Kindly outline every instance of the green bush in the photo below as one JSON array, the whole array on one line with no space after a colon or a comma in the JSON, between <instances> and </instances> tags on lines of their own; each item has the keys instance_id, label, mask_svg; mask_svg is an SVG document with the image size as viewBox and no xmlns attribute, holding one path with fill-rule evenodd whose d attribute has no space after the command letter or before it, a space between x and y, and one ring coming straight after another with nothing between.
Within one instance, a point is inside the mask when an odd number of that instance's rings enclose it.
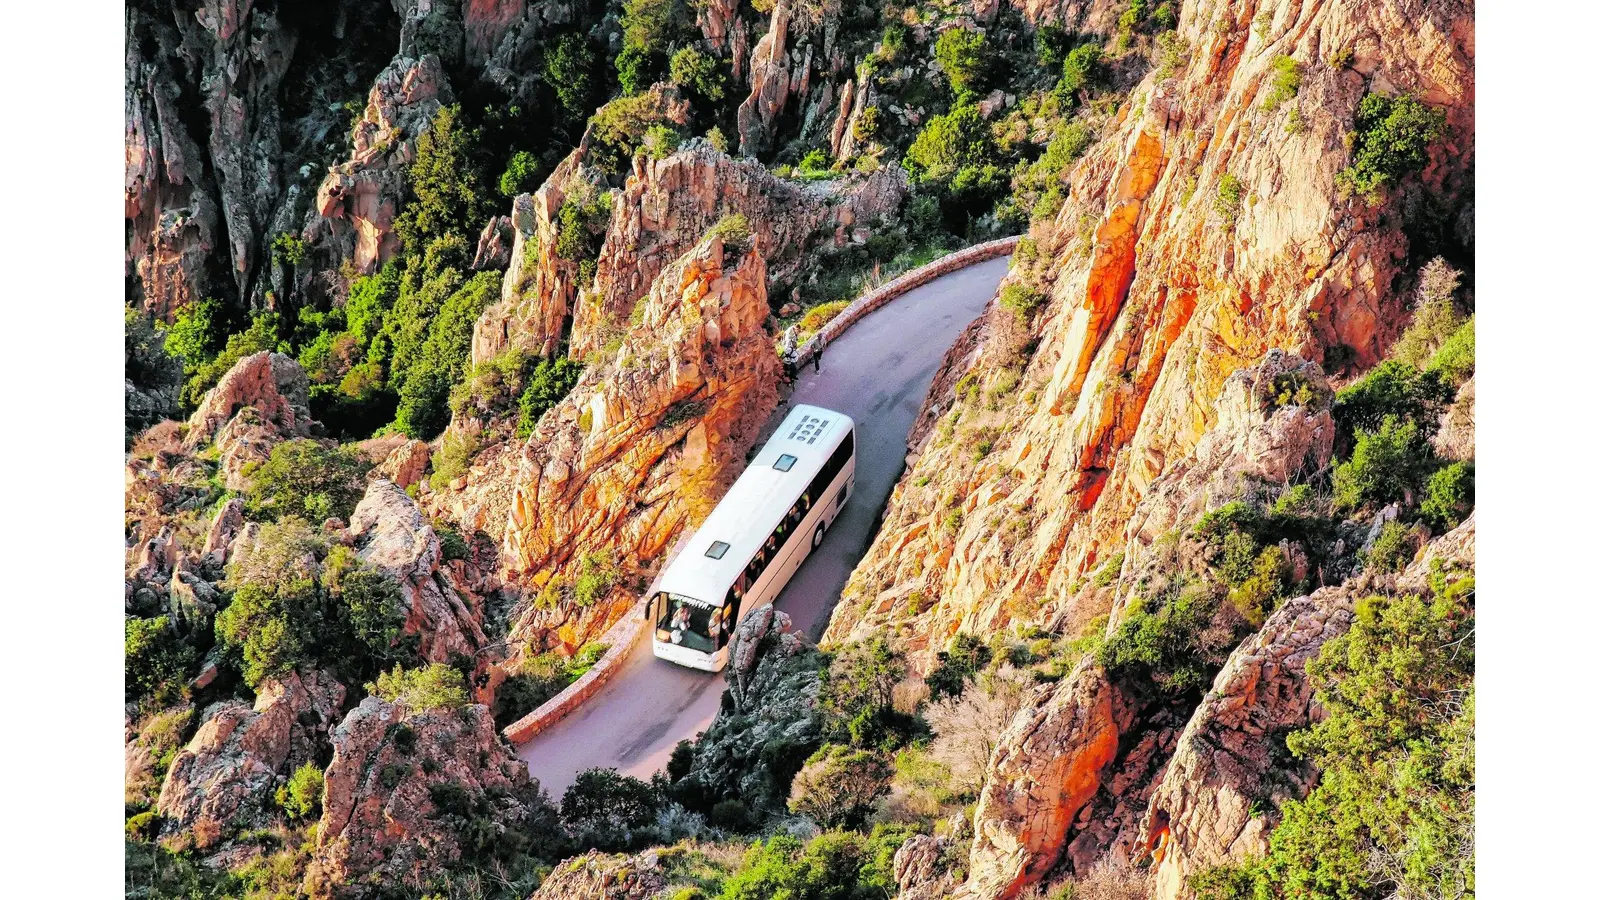
<instances>
[{"instance_id":1,"label":"green bush","mask_svg":"<svg viewBox=\"0 0 1600 900\"><path fill-rule=\"evenodd\" d=\"M186 360L185 371L191 372L185 384L182 400L186 409L197 407L207 391L214 386L241 360L258 352L284 349L280 336L282 317L275 312L265 312L255 316L246 330L229 335L221 351L209 359L191 367Z\"/></svg>"},{"instance_id":2,"label":"green bush","mask_svg":"<svg viewBox=\"0 0 1600 900\"><path fill-rule=\"evenodd\" d=\"M435 709L459 710L465 708L471 702L462 673L453 667L434 662L419 668L404 669L398 664L390 671L380 673L375 683L365 685L368 693L390 702L401 704L411 713Z\"/></svg>"},{"instance_id":3,"label":"green bush","mask_svg":"<svg viewBox=\"0 0 1600 900\"><path fill-rule=\"evenodd\" d=\"M1475 498L1474 466L1472 462L1460 461L1442 467L1431 476L1426 485L1420 511L1423 518L1436 527L1446 530L1452 529L1459 525L1473 509Z\"/></svg>"},{"instance_id":4,"label":"green bush","mask_svg":"<svg viewBox=\"0 0 1600 900\"><path fill-rule=\"evenodd\" d=\"M130 306L125 306L124 331L125 341L124 378L138 388L154 392L156 396L168 398L169 402L144 409L125 408L125 434L130 436L155 423L178 414L177 397L183 383L184 371L183 359L167 352L167 333L154 323L150 316Z\"/></svg>"},{"instance_id":5,"label":"green bush","mask_svg":"<svg viewBox=\"0 0 1600 900\"><path fill-rule=\"evenodd\" d=\"M1230 173L1226 173L1220 178L1213 207L1227 229L1231 230L1235 225L1243 208L1244 191L1242 183L1238 178Z\"/></svg>"},{"instance_id":6,"label":"green bush","mask_svg":"<svg viewBox=\"0 0 1600 900\"><path fill-rule=\"evenodd\" d=\"M649 127L646 131L640 149L647 156L652 159L662 159L674 153L683 140L683 136L676 128L663 124L658 123Z\"/></svg>"},{"instance_id":7,"label":"green bush","mask_svg":"<svg viewBox=\"0 0 1600 900\"><path fill-rule=\"evenodd\" d=\"M1021 281L1011 281L999 293L999 303L1012 312L1025 323L1039 307L1043 305L1047 298L1042 292Z\"/></svg>"},{"instance_id":8,"label":"green bush","mask_svg":"<svg viewBox=\"0 0 1600 900\"><path fill-rule=\"evenodd\" d=\"M1058 96L1073 97L1083 91L1091 89L1099 85L1103 79L1102 50L1098 44L1086 43L1073 49L1066 57L1063 63L1062 75L1057 87Z\"/></svg>"},{"instance_id":9,"label":"green bush","mask_svg":"<svg viewBox=\"0 0 1600 900\"><path fill-rule=\"evenodd\" d=\"M1351 459L1336 465L1333 474L1333 496L1337 509L1349 511L1405 500L1416 495L1432 468L1433 454L1428 440L1416 423L1388 415L1376 431L1359 431Z\"/></svg>"},{"instance_id":10,"label":"green bush","mask_svg":"<svg viewBox=\"0 0 1600 900\"><path fill-rule=\"evenodd\" d=\"M330 599L341 608L354 639L368 657L376 661L387 661L395 658L406 616L406 607L398 584L390 577L365 561L351 548L342 545L332 548L324 564L322 582Z\"/></svg>"},{"instance_id":11,"label":"green bush","mask_svg":"<svg viewBox=\"0 0 1600 900\"><path fill-rule=\"evenodd\" d=\"M690 46L679 50L670 58L669 71L672 82L713 103L721 101L726 95L728 78L721 60Z\"/></svg>"},{"instance_id":12,"label":"green bush","mask_svg":"<svg viewBox=\"0 0 1600 900\"><path fill-rule=\"evenodd\" d=\"M153 706L167 705L181 698L190 672L199 660L196 650L182 639L168 617L142 618L128 615L125 619L125 698L130 702L150 701Z\"/></svg>"},{"instance_id":13,"label":"green bush","mask_svg":"<svg viewBox=\"0 0 1600 900\"><path fill-rule=\"evenodd\" d=\"M454 431L446 434L441 443L440 448L433 456L431 462L433 470L429 477L429 484L435 490L442 491L455 479L466 473L473 459L481 448L476 432Z\"/></svg>"},{"instance_id":14,"label":"green bush","mask_svg":"<svg viewBox=\"0 0 1600 900\"><path fill-rule=\"evenodd\" d=\"M312 818L313 812L321 807L324 783L324 773L314 762L308 762L294 771L286 783L278 788L275 795L276 804L284 810L290 819L302 820Z\"/></svg>"},{"instance_id":15,"label":"green bush","mask_svg":"<svg viewBox=\"0 0 1600 900\"><path fill-rule=\"evenodd\" d=\"M1033 217L1051 217L1060 209L1065 197L1065 178L1068 168L1083 155L1095 139L1092 131L1085 123L1074 121L1058 131L1037 161L1018 163L1012 178L1013 193L1019 205Z\"/></svg>"},{"instance_id":16,"label":"green bush","mask_svg":"<svg viewBox=\"0 0 1600 900\"><path fill-rule=\"evenodd\" d=\"M959 27L945 29L936 40L933 52L957 96L979 91L984 81L989 54L986 48L984 35L978 32Z\"/></svg>"},{"instance_id":17,"label":"green bush","mask_svg":"<svg viewBox=\"0 0 1600 900\"><path fill-rule=\"evenodd\" d=\"M1052 68L1061 66L1071 48L1072 38L1070 33L1060 26L1052 23L1041 23L1035 31L1035 57L1042 68Z\"/></svg>"},{"instance_id":18,"label":"green bush","mask_svg":"<svg viewBox=\"0 0 1600 900\"><path fill-rule=\"evenodd\" d=\"M1433 355L1463 325L1464 317L1455 307L1454 293L1459 283L1460 273L1441 258L1435 258L1425 265L1419 273L1418 301L1409 326L1390 352L1389 357L1422 370Z\"/></svg>"},{"instance_id":19,"label":"green bush","mask_svg":"<svg viewBox=\"0 0 1600 900\"><path fill-rule=\"evenodd\" d=\"M591 606L608 595L611 590L621 578L621 571L613 554L608 550L585 554L580 563L579 573L574 583L573 602L582 607Z\"/></svg>"},{"instance_id":20,"label":"green bush","mask_svg":"<svg viewBox=\"0 0 1600 900\"><path fill-rule=\"evenodd\" d=\"M1291 57L1280 54L1273 59L1271 66L1272 72L1267 91L1262 101L1263 109L1270 113L1298 94L1302 81L1302 74L1299 64Z\"/></svg>"},{"instance_id":21,"label":"green bush","mask_svg":"<svg viewBox=\"0 0 1600 900\"><path fill-rule=\"evenodd\" d=\"M1370 548L1366 552L1363 559L1366 570L1378 573L1391 573L1401 571L1413 559L1421 544L1421 537L1414 528L1396 521L1392 521L1385 524Z\"/></svg>"},{"instance_id":22,"label":"green bush","mask_svg":"<svg viewBox=\"0 0 1600 900\"><path fill-rule=\"evenodd\" d=\"M481 312L499 298L501 275L495 271L484 271L477 274L449 296L427 326L427 334L416 354L405 368L398 388L399 400L395 423L398 430L415 438L432 438L445 428L449 420L449 400L452 387L464 378L469 363L473 330Z\"/></svg>"},{"instance_id":23,"label":"green bush","mask_svg":"<svg viewBox=\"0 0 1600 900\"><path fill-rule=\"evenodd\" d=\"M1438 376L1419 371L1415 367L1396 360L1387 360L1376 367L1359 381L1338 392L1335 397L1334 416L1340 431L1347 434L1360 430L1375 430L1388 418L1414 422L1427 433L1431 434L1444 407L1450 398L1450 392L1441 382Z\"/></svg>"},{"instance_id":24,"label":"green bush","mask_svg":"<svg viewBox=\"0 0 1600 900\"><path fill-rule=\"evenodd\" d=\"M568 830L583 844L609 850L629 849L639 836L638 831L653 822L662 802L653 785L638 779L618 774L615 769L592 768L580 773L572 785L567 788L561 800L561 817Z\"/></svg>"},{"instance_id":25,"label":"green bush","mask_svg":"<svg viewBox=\"0 0 1600 900\"><path fill-rule=\"evenodd\" d=\"M281 232L273 237L271 244L272 255L275 262L292 267L299 266L305 262L308 254L308 245L299 235L291 232Z\"/></svg>"},{"instance_id":26,"label":"green bush","mask_svg":"<svg viewBox=\"0 0 1600 900\"><path fill-rule=\"evenodd\" d=\"M823 715L825 730L856 746L892 745L905 738L901 732L905 725L900 714L893 709L893 688L906 674L906 665L902 654L892 648L886 640L880 637L869 641L846 645L833 658L828 669L822 672L818 706Z\"/></svg>"},{"instance_id":27,"label":"green bush","mask_svg":"<svg viewBox=\"0 0 1600 900\"><path fill-rule=\"evenodd\" d=\"M421 254L431 241L446 235L454 235L464 240L475 236L489 210L476 163L479 134L462 123L460 106L444 106L436 113L428 129L417 139L414 160L408 170L409 200L403 204L395 223L395 231L400 236L406 255Z\"/></svg>"},{"instance_id":28,"label":"green bush","mask_svg":"<svg viewBox=\"0 0 1600 900\"><path fill-rule=\"evenodd\" d=\"M831 163L826 150L816 148L807 152L798 164L798 169L802 174L813 177L827 177L832 175L830 169Z\"/></svg>"},{"instance_id":29,"label":"green bush","mask_svg":"<svg viewBox=\"0 0 1600 900\"><path fill-rule=\"evenodd\" d=\"M1175 696L1201 691L1208 685L1221 661L1212 657L1202 645L1202 634L1210 625L1217 606L1216 596L1208 590L1185 589L1151 611L1142 601L1135 601L1117 629L1098 649L1098 662L1110 677L1131 685L1149 684L1159 693Z\"/></svg>"},{"instance_id":30,"label":"green bush","mask_svg":"<svg viewBox=\"0 0 1600 900\"><path fill-rule=\"evenodd\" d=\"M559 257L571 263L593 258L598 255L611 212L611 198L608 192L595 192L593 196L569 196L557 214L558 234L554 250Z\"/></svg>"},{"instance_id":31,"label":"green bush","mask_svg":"<svg viewBox=\"0 0 1600 900\"><path fill-rule=\"evenodd\" d=\"M545 74L547 83L555 90L557 100L568 121L580 121L587 116L592 108L596 55L588 39L580 32L568 32L560 37L545 56Z\"/></svg>"},{"instance_id":32,"label":"green bush","mask_svg":"<svg viewBox=\"0 0 1600 900\"><path fill-rule=\"evenodd\" d=\"M1433 378L1441 384L1456 390L1475 374L1475 316L1466 319L1444 342L1428 361L1424 374Z\"/></svg>"},{"instance_id":33,"label":"green bush","mask_svg":"<svg viewBox=\"0 0 1600 900\"><path fill-rule=\"evenodd\" d=\"M1405 175L1422 169L1426 163L1428 146L1443 133L1445 113L1430 107L1408 94L1391 97L1369 92L1362 100L1357 110L1350 165L1337 175L1336 184L1344 194L1360 196L1376 203L1388 187Z\"/></svg>"},{"instance_id":34,"label":"green bush","mask_svg":"<svg viewBox=\"0 0 1600 900\"><path fill-rule=\"evenodd\" d=\"M808 310L801 318L798 324L801 331L807 333L814 333L820 330L849 306L850 300L837 300L820 304Z\"/></svg>"},{"instance_id":35,"label":"green bush","mask_svg":"<svg viewBox=\"0 0 1600 900\"><path fill-rule=\"evenodd\" d=\"M563 356L552 359L542 359L536 364L518 401L519 415L516 432L519 439L530 436L542 415L562 400L577 383L583 372L583 365Z\"/></svg>"},{"instance_id":36,"label":"green bush","mask_svg":"<svg viewBox=\"0 0 1600 900\"><path fill-rule=\"evenodd\" d=\"M519 150L512 155L498 180L498 188L501 195L508 199L513 198L522 193L531 193L539 188L541 181L539 160L533 153Z\"/></svg>"},{"instance_id":37,"label":"green bush","mask_svg":"<svg viewBox=\"0 0 1600 900\"><path fill-rule=\"evenodd\" d=\"M938 652L936 665L926 677L931 699L959 696L964 692L967 683L988 665L993 655L993 651L976 636L962 631L954 637L947 649Z\"/></svg>"},{"instance_id":38,"label":"green bush","mask_svg":"<svg viewBox=\"0 0 1600 900\"><path fill-rule=\"evenodd\" d=\"M275 446L265 462L248 474L251 482L245 497L245 510L253 519L268 520L288 516L300 516L319 522L331 517L348 520L365 492L365 479L371 465L355 453L339 447L331 447L313 439L303 438L283 442Z\"/></svg>"}]
</instances>

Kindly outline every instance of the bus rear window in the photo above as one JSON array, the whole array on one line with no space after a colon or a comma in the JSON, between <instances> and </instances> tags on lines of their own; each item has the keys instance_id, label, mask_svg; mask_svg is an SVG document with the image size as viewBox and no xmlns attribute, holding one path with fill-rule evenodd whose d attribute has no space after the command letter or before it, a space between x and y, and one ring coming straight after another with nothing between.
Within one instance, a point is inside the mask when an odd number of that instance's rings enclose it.
<instances>
[{"instance_id":1,"label":"bus rear window","mask_svg":"<svg viewBox=\"0 0 1600 900\"><path fill-rule=\"evenodd\" d=\"M674 593L666 595L668 601L656 625L656 639L664 643L671 643L693 650L710 653L717 649L717 640L722 630L725 608L712 605L691 597Z\"/></svg>"}]
</instances>

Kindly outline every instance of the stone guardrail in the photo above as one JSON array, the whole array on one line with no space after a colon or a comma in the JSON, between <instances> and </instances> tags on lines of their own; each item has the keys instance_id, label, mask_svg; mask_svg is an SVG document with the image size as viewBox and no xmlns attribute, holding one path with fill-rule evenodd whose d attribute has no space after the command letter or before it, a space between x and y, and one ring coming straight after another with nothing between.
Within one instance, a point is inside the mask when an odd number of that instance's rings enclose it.
<instances>
[{"instance_id":1,"label":"stone guardrail","mask_svg":"<svg viewBox=\"0 0 1600 900\"><path fill-rule=\"evenodd\" d=\"M810 362L819 350L823 349L854 323L894 299L937 278L968 266L1012 253L1021 237L1017 235L981 243L950 253L927 264L902 274L880 286L861 295L826 324L800 347L792 361L797 368Z\"/></svg>"},{"instance_id":2,"label":"stone guardrail","mask_svg":"<svg viewBox=\"0 0 1600 900\"><path fill-rule=\"evenodd\" d=\"M610 627L599 639L608 649L591 669L548 701L522 718L504 728L502 733L514 744L524 744L569 714L600 689L626 660L637 642L646 631L646 609L653 585L624 617ZM1013 236L979 244L948 254L925 265L909 271L860 296L825 325L797 351L794 361L796 367L810 362L813 356L854 323L898 296L955 270L1012 253L1021 236ZM668 564L676 554L677 546L667 556Z\"/></svg>"}]
</instances>

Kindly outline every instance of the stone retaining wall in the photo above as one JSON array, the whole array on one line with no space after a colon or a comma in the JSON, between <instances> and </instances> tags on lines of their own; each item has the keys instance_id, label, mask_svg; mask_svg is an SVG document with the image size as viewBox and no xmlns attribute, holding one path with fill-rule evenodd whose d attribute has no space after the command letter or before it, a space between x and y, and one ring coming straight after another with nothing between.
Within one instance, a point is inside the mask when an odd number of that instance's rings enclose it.
<instances>
[{"instance_id":1,"label":"stone retaining wall","mask_svg":"<svg viewBox=\"0 0 1600 900\"><path fill-rule=\"evenodd\" d=\"M948 254L925 265L904 273L879 287L860 296L825 325L797 351L794 362L797 367L809 363L819 347L824 347L845 330L866 315L894 299L937 278L974 264L1007 255L1013 252L1021 235L999 239L979 244Z\"/></svg>"},{"instance_id":2,"label":"stone retaining wall","mask_svg":"<svg viewBox=\"0 0 1600 900\"><path fill-rule=\"evenodd\" d=\"M653 587L599 639L609 648L592 668L571 685L532 712L503 729L503 734L514 744L524 744L566 716L600 689L625 662L641 637L647 630L645 621L647 601L653 592ZM809 362L819 346L824 347L861 318L906 292L959 269L1012 253L1021 236L1012 236L972 246L946 255L926 265L902 274L881 286L860 296L831 320L798 350L795 360L797 366Z\"/></svg>"}]
</instances>

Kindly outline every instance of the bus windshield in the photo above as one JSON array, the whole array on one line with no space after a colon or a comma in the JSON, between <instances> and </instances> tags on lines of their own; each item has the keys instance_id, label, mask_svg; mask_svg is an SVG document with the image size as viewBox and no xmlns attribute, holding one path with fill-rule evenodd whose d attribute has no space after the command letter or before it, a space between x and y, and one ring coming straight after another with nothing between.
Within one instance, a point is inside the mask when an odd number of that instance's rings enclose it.
<instances>
[{"instance_id":1,"label":"bus windshield","mask_svg":"<svg viewBox=\"0 0 1600 900\"><path fill-rule=\"evenodd\" d=\"M662 614L656 625L656 640L707 653L715 652L717 648L716 639L722 624L723 608L680 594L668 593Z\"/></svg>"}]
</instances>

